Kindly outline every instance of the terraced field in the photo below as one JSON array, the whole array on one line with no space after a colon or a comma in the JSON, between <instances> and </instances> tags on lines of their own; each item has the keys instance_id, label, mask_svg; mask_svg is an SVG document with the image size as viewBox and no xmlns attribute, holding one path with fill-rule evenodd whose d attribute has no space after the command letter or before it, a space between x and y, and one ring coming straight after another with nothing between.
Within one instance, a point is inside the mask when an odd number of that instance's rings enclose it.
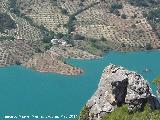
<instances>
[{"instance_id":1,"label":"terraced field","mask_svg":"<svg viewBox=\"0 0 160 120\"><path fill-rule=\"evenodd\" d=\"M58 58L70 57L80 59L91 59L98 58L106 52L110 50L127 51L156 49L160 48L160 33L159 29L160 27L159 16L160 2L155 1L151 3L147 0L139 3L137 0L92 0L61 0L0 0L0 18L1 22L0 25L4 27L4 31L0 31L0 65L4 66L12 64L22 64L40 71L47 71L68 74L78 74L82 71L65 63L64 59L60 59ZM5 16L10 21L8 26L4 26L7 21L4 20ZM58 66L64 68L66 72L62 71L62 69L58 69ZM50 68L46 67L45 64L51 66ZM46 61L45 57L49 58ZM52 67L56 65L56 68ZM54 42L58 40L59 42Z\"/></svg>"},{"instance_id":2,"label":"terraced field","mask_svg":"<svg viewBox=\"0 0 160 120\"><path fill-rule=\"evenodd\" d=\"M59 10L58 6L52 5L54 4L50 1L46 0L26 0L24 3L24 0L17 0L17 3L20 9L20 11L21 13L26 15L27 16L28 16L33 19L33 21L39 25L43 24L47 29L55 32L60 32L64 33L67 32L67 29L64 28L63 25L66 24L68 20L68 16L62 14L60 8Z\"/></svg>"},{"instance_id":3,"label":"terraced field","mask_svg":"<svg viewBox=\"0 0 160 120\"><path fill-rule=\"evenodd\" d=\"M77 22L75 32L76 34L80 34L84 36L91 37L99 39L102 37L106 38L109 41L114 41L116 45L120 44L126 46L134 47L143 48L148 44L150 44L155 48L159 47L159 43L158 39L153 31L151 26L145 18L144 18L142 13L140 9L129 4L127 4L123 5L123 8L118 10L119 15L113 14L115 13L110 13L110 11L106 4L102 3L99 4L87 10L76 16L77 18ZM122 18L122 14L126 16L126 18Z\"/></svg>"}]
</instances>

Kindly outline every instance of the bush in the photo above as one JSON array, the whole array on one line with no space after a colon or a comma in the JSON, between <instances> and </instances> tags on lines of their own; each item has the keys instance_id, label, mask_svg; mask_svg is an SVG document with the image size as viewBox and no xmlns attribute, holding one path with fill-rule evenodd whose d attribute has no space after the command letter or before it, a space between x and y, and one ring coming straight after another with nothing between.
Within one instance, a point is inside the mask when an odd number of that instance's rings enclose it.
<instances>
[{"instance_id":1,"label":"bush","mask_svg":"<svg viewBox=\"0 0 160 120\"><path fill-rule=\"evenodd\" d=\"M14 63L17 65L21 65L22 63L18 60Z\"/></svg>"},{"instance_id":2,"label":"bush","mask_svg":"<svg viewBox=\"0 0 160 120\"><path fill-rule=\"evenodd\" d=\"M63 38L64 34L63 36L63 33L57 33L56 36L57 39L59 39Z\"/></svg>"},{"instance_id":3,"label":"bush","mask_svg":"<svg viewBox=\"0 0 160 120\"><path fill-rule=\"evenodd\" d=\"M52 46L52 44L51 43L47 43L46 45L45 43L45 50L49 50Z\"/></svg>"},{"instance_id":4,"label":"bush","mask_svg":"<svg viewBox=\"0 0 160 120\"><path fill-rule=\"evenodd\" d=\"M0 41L7 40L15 40L15 38L11 36L0 36Z\"/></svg>"},{"instance_id":5,"label":"bush","mask_svg":"<svg viewBox=\"0 0 160 120\"><path fill-rule=\"evenodd\" d=\"M53 38L55 37L55 33L52 31L46 31L46 32L42 34L44 35L42 41L45 43L50 43Z\"/></svg>"},{"instance_id":6,"label":"bush","mask_svg":"<svg viewBox=\"0 0 160 120\"><path fill-rule=\"evenodd\" d=\"M152 45L149 43L147 43L146 46L146 50L150 50L153 49Z\"/></svg>"},{"instance_id":7,"label":"bush","mask_svg":"<svg viewBox=\"0 0 160 120\"><path fill-rule=\"evenodd\" d=\"M0 13L0 32L4 32L7 28L8 30L15 29L17 27L15 21L11 19L9 15L5 13Z\"/></svg>"},{"instance_id":8,"label":"bush","mask_svg":"<svg viewBox=\"0 0 160 120\"><path fill-rule=\"evenodd\" d=\"M112 4L111 5L110 12L116 14L118 16L120 16L120 11L119 13L118 9L122 9L123 7L123 5L118 3L114 3Z\"/></svg>"},{"instance_id":9,"label":"bush","mask_svg":"<svg viewBox=\"0 0 160 120\"><path fill-rule=\"evenodd\" d=\"M102 120L159 120L160 118L160 110L150 110L152 109L148 106L150 105L146 105L143 111L138 111L134 113L128 113L128 109L127 105L123 105L123 106L118 108L114 111L111 113L106 115Z\"/></svg>"},{"instance_id":10,"label":"bush","mask_svg":"<svg viewBox=\"0 0 160 120\"><path fill-rule=\"evenodd\" d=\"M68 11L67 10L62 8L61 10L62 14L67 15L68 15Z\"/></svg>"},{"instance_id":11,"label":"bush","mask_svg":"<svg viewBox=\"0 0 160 120\"><path fill-rule=\"evenodd\" d=\"M160 7L159 9L155 9L151 11L147 14L147 18L150 20L155 20L155 21L159 20L160 22Z\"/></svg>"},{"instance_id":12,"label":"bush","mask_svg":"<svg viewBox=\"0 0 160 120\"><path fill-rule=\"evenodd\" d=\"M112 5L111 3L111 9L115 10L118 9L122 9L123 8L122 4L117 3L113 3Z\"/></svg>"},{"instance_id":13,"label":"bush","mask_svg":"<svg viewBox=\"0 0 160 120\"><path fill-rule=\"evenodd\" d=\"M156 83L154 84L159 85L160 83L160 76L158 76L154 81L153 79L153 83Z\"/></svg>"},{"instance_id":14,"label":"bush","mask_svg":"<svg viewBox=\"0 0 160 120\"><path fill-rule=\"evenodd\" d=\"M75 35L74 35L73 39L76 40L84 40L86 38L84 36L77 34Z\"/></svg>"},{"instance_id":15,"label":"bush","mask_svg":"<svg viewBox=\"0 0 160 120\"><path fill-rule=\"evenodd\" d=\"M10 11L18 16L21 16L20 11L17 6L17 0L10 0Z\"/></svg>"},{"instance_id":16,"label":"bush","mask_svg":"<svg viewBox=\"0 0 160 120\"><path fill-rule=\"evenodd\" d=\"M68 30L69 35L73 30L74 32L75 27L74 27L76 19L75 15L71 15L69 18L69 19L68 23L63 26L66 27Z\"/></svg>"},{"instance_id":17,"label":"bush","mask_svg":"<svg viewBox=\"0 0 160 120\"><path fill-rule=\"evenodd\" d=\"M127 16L124 14L122 14L121 17L123 19L127 19Z\"/></svg>"},{"instance_id":18,"label":"bush","mask_svg":"<svg viewBox=\"0 0 160 120\"><path fill-rule=\"evenodd\" d=\"M157 35L160 40L160 32L158 32Z\"/></svg>"},{"instance_id":19,"label":"bush","mask_svg":"<svg viewBox=\"0 0 160 120\"><path fill-rule=\"evenodd\" d=\"M157 3L157 0L128 0L131 5L138 6L148 7L149 6Z\"/></svg>"},{"instance_id":20,"label":"bush","mask_svg":"<svg viewBox=\"0 0 160 120\"><path fill-rule=\"evenodd\" d=\"M84 106L80 113L79 118L78 116L78 120L90 120L88 119L89 117L89 108L86 106Z\"/></svg>"}]
</instances>

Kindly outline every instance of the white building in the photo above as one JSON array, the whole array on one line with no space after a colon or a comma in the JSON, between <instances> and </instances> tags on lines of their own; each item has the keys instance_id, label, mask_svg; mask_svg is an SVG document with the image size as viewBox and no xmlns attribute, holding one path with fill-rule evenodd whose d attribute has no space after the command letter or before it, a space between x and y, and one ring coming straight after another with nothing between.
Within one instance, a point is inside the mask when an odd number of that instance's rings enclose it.
<instances>
[{"instance_id":1,"label":"white building","mask_svg":"<svg viewBox=\"0 0 160 120\"><path fill-rule=\"evenodd\" d=\"M59 45L66 46L67 44L68 43L64 40L60 39L52 39L51 42L53 45Z\"/></svg>"}]
</instances>

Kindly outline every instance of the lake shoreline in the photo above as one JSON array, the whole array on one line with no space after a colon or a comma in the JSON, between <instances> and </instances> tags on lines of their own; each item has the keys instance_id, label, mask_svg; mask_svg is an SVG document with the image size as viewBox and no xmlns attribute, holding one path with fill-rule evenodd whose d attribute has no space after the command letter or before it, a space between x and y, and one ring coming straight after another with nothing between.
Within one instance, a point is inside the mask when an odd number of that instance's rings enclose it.
<instances>
[{"instance_id":1,"label":"lake shoreline","mask_svg":"<svg viewBox=\"0 0 160 120\"><path fill-rule=\"evenodd\" d=\"M0 93L2 97L0 103L4 103L6 104L1 104L0 113L5 113L10 110L15 111L14 113L32 114L36 113L40 110L47 114L53 113L58 114L78 114L81 109L87 101L93 94L96 91L98 83L103 71L110 63L122 66L127 69L133 71L139 71L138 73L142 74L149 83L151 87L154 94L156 94L157 88L151 81L160 74L159 70L160 68L160 51L159 51L145 52L138 52L122 53L113 51L105 55L104 55L102 59L86 60L82 60L68 59L67 62L68 64L73 65L84 70L83 74L73 76L69 75L63 75L55 73L44 73L38 72L30 68L29 69L23 66L8 66L0 69L0 74L1 78L0 83L1 87ZM147 72L142 72L146 66L153 71Z\"/></svg>"}]
</instances>

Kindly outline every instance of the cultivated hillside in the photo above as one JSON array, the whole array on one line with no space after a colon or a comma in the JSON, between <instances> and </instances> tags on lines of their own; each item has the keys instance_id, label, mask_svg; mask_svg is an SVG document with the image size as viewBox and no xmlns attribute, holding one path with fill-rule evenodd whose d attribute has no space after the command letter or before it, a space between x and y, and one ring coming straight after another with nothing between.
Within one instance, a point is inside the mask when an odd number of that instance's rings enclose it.
<instances>
[{"instance_id":1,"label":"cultivated hillside","mask_svg":"<svg viewBox=\"0 0 160 120\"><path fill-rule=\"evenodd\" d=\"M158 0L137 0L0 0L0 24L1 28L0 33L0 44L1 54L0 65L4 66L12 64L21 64L25 66L33 68L40 71L63 73L64 74L78 74L83 71L79 69L67 64L64 59L70 57L80 59L93 59L103 55L103 53L110 50L125 51L158 49L160 45L159 41L160 33L159 28L160 30L160 1ZM53 67L45 67L46 64ZM61 66L60 69L54 65ZM13 57L6 57L11 56Z\"/></svg>"}]
</instances>

